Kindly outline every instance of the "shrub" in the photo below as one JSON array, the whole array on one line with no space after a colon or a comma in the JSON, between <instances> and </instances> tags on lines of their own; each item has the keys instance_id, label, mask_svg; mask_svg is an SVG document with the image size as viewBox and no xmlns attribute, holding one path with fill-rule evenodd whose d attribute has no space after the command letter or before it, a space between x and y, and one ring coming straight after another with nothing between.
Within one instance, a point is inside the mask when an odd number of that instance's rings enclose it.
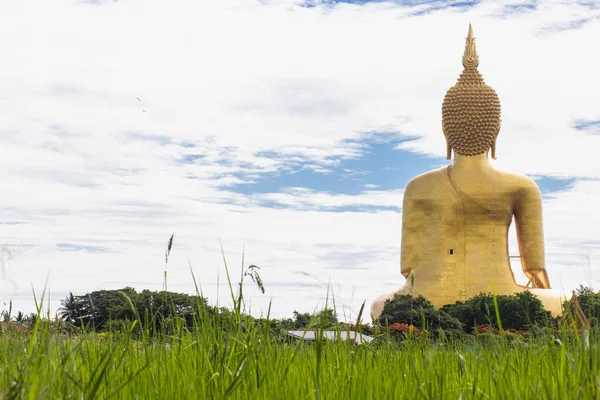
<instances>
[{"instance_id":1,"label":"shrub","mask_svg":"<svg viewBox=\"0 0 600 400\"><path fill-rule=\"evenodd\" d=\"M422 296L414 297L410 295L401 295L397 294L392 299L388 299L385 303L382 313L376 322L382 326L389 326L395 323L405 324L416 327L421 331L435 332L439 329L451 333L457 333L462 331L462 325L460 321L444 311L435 309L431 302L430 302Z\"/></svg>"},{"instance_id":2,"label":"shrub","mask_svg":"<svg viewBox=\"0 0 600 400\"><path fill-rule=\"evenodd\" d=\"M349 330L350 331L358 332L359 331L363 334L368 335L372 335L378 333L378 329L375 327L371 325L367 324L360 324L360 326L353 323L349 323L341 322L338 325L340 330L345 331Z\"/></svg>"},{"instance_id":3,"label":"shrub","mask_svg":"<svg viewBox=\"0 0 600 400\"><path fill-rule=\"evenodd\" d=\"M600 292L595 293L592 288L584 287L581 285L576 291L578 301L582 309L588 318L592 326L594 327L598 326L598 322L600 319Z\"/></svg>"},{"instance_id":4,"label":"shrub","mask_svg":"<svg viewBox=\"0 0 600 400\"><path fill-rule=\"evenodd\" d=\"M405 323L400 323L396 322L389 326L388 329L391 335L397 337L406 338L410 336L421 336L421 331L417 328L412 325L409 325Z\"/></svg>"},{"instance_id":5,"label":"shrub","mask_svg":"<svg viewBox=\"0 0 600 400\"><path fill-rule=\"evenodd\" d=\"M506 330L514 330L518 331L529 330L537 326L547 326L553 322L550 312L544 309L541 301L529 291L525 291L511 295L500 295L496 297L502 328ZM453 304L443 306L441 310L458 319L464 326L467 333L472 333L477 325L489 325L494 328L499 328L496 315L493 295L482 293L464 302L457 302Z\"/></svg>"}]
</instances>

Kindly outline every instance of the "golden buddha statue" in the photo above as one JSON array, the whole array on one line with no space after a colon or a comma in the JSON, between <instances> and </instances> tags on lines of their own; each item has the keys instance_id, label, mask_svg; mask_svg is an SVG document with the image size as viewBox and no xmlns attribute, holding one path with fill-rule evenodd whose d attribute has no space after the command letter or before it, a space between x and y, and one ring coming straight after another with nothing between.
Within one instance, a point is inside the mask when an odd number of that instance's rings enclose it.
<instances>
[{"instance_id":1,"label":"golden buddha statue","mask_svg":"<svg viewBox=\"0 0 600 400\"><path fill-rule=\"evenodd\" d=\"M496 159L496 141L501 125L499 99L494 90L486 84L477 69L479 62L471 25L469 30L462 62L464 69L457 82L446 94L442 107L442 129L447 143L447 160L454 154L452 165L428 172L413 178L405 189L402 210L401 273L408 280L398 292L380 295L371 306L371 315L374 320L381 314L385 301L397 294L422 295L438 307L467 299L481 293L510 294L528 289L541 299L546 309L554 315L560 314L564 297L560 291L551 290L545 266L541 194L535 182L526 176L498 171L491 166L487 156L490 150L492 158ZM511 268L508 247L508 232L514 216L522 267L532 287L517 285Z\"/></svg>"}]
</instances>

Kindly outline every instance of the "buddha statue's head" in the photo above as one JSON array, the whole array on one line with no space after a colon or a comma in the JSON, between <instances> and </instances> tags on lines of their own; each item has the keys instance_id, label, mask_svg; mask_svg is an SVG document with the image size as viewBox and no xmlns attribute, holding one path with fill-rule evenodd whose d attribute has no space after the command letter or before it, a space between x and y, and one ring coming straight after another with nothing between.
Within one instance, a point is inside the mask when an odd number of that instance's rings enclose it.
<instances>
[{"instance_id":1,"label":"buddha statue's head","mask_svg":"<svg viewBox=\"0 0 600 400\"><path fill-rule=\"evenodd\" d=\"M477 54L471 25L469 23L469 30L462 62L464 68L456 84L447 91L442 106L442 129L446 138L447 148L447 159L450 159L452 150L457 154L468 156L473 156L485 153L491 148L492 158L496 159L495 154L496 139L499 132L501 123L500 116L500 103L497 94L490 86L486 85L481 75L478 71L479 60Z\"/></svg>"}]
</instances>

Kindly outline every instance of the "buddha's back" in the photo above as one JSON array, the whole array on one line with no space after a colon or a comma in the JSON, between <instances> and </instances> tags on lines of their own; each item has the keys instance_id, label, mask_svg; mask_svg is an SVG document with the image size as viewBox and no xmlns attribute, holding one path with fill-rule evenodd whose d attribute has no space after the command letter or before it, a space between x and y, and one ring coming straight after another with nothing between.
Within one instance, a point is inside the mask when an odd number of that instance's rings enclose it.
<instances>
[{"instance_id":1,"label":"buddha's back","mask_svg":"<svg viewBox=\"0 0 600 400\"><path fill-rule=\"evenodd\" d=\"M536 184L525 176L501 172L493 169L488 159L488 154L495 160L497 137L501 126L499 98L494 90L486 84L478 70L479 61L470 25L462 61L464 68L456 84L447 91L442 106L442 128L446 141L447 160L454 158L451 166L428 172L411 180L405 191L402 209L401 272L407 280L401 289L393 293L386 293L376 298L371 307L371 316L375 321L383 310L386 301L396 294L422 295L438 307L471 297L480 293L511 294L527 289L516 284L510 265L508 250L508 231L513 218L516 226L521 266L531 282L531 290L555 316L559 314L564 297L561 292L551 290L544 264L544 253L541 194Z\"/></svg>"},{"instance_id":2,"label":"buddha's back","mask_svg":"<svg viewBox=\"0 0 600 400\"><path fill-rule=\"evenodd\" d=\"M467 165L458 165L429 172L414 178L407 187L404 197L401 254L401 268L403 275L411 280L413 293L423 295L438 306L465 299L481 292L493 291L498 294L514 293L516 283L510 267L508 251L508 231L515 212L520 206L520 202L539 193L535 184L528 178L518 175L503 173L477 164L477 158L470 158Z\"/></svg>"}]
</instances>

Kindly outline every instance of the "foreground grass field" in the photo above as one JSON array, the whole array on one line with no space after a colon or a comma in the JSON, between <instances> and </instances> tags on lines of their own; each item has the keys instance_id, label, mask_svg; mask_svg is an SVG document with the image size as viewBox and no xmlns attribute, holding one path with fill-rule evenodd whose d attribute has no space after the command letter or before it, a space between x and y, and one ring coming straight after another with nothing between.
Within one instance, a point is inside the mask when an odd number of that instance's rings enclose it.
<instances>
[{"instance_id":1,"label":"foreground grass field","mask_svg":"<svg viewBox=\"0 0 600 400\"><path fill-rule=\"evenodd\" d=\"M355 345L345 342L285 343L239 313L236 323L227 327L206 315L200 318L196 330L188 331L175 321L172 335L157 335L141 328L134 340L137 322L131 332L115 334L86 333L73 336L58 333L47 320L38 320L33 330L25 333L6 328L0 338L0 397L10 399L85 399L102 398L163 399L416 399L540 399L600 399L600 352L597 332L591 332L589 345L575 335L542 334L538 337L520 338L493 335L473 336L458 339L417 337L398 342L382 338L377 343Z\"/></svg>"},{"instance_id":2,"label":"foreground grass field","mask_svg":"<svg viewBox=\"0 0 600 400\"><path fill-rule=\"evenodd\" d=\"M236 295L226 268L234 308L220 313L203 302L196 285L197 303L190 322L177 313L176 303L165 290L162 306L170 308L171 312L153 308L142 313L126 293L120 292L133 316L132 320L120 320L105 332L100 333L42 317L42 303L37 308L37 316L29 327L12 323L0 323L0 398L11 399L268 399L600 399L600 331L594 327L586 338L569 328L536 327L522 336L502 331L471 335L436 330L398 336L384 328L373 343L355 345L349 342L324 340L318 328L315 342L293 342L267 319L256 319L243 314L243 284L239 282ZM262 289L262 282L257 273L253 272L249 276ZM361 327L362 307L355 326ZM495 316L501 317L495 299Z\"/></svg>"}]
</instances>

